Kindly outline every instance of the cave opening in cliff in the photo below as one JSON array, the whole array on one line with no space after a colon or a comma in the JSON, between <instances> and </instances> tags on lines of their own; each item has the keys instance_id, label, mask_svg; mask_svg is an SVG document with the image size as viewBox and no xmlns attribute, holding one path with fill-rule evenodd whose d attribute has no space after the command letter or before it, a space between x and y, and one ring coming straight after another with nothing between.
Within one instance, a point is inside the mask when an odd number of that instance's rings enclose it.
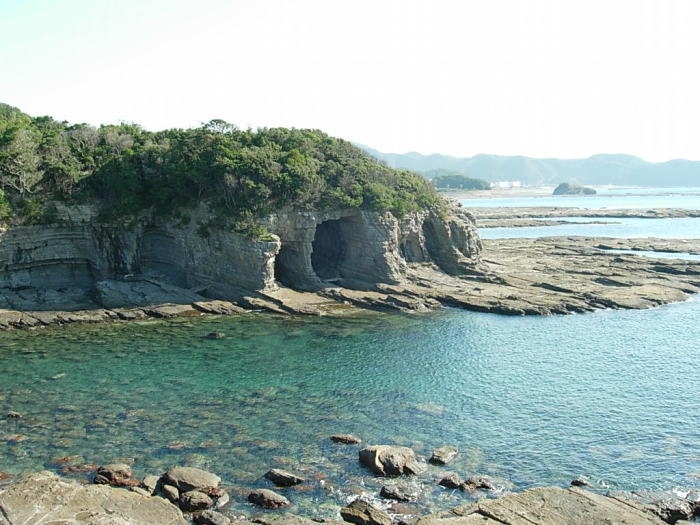
<instances>
[{"instance_id":1,"label":"cave opening in cliff","mask_svg":"<svg viewBox=\"0 0 700 525\"><path fill-rule=\"evenodd\" d=\"M341 267L346 255L346 244L343 233L342 223L344 219L330 220L321 223L317 226L312 246L311 261L314 272L323 280L328 281L336 280L341 278Z\"/></svg>"}]
</instances>

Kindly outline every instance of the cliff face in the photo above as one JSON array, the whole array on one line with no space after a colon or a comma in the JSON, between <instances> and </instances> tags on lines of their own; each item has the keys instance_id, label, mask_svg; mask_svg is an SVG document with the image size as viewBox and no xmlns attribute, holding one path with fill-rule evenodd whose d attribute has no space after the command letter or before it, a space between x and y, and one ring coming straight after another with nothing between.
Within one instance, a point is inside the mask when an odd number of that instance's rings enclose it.
<instances>
[{"instance_id":1,"label":"cliff face","mask_svg":"<svg viewBox=\"0 0 700 525\"><path fill-rule=\"evenodd\" d=\"M207 298L231 300L277 290L279 284L294 289L315 291L331 287L367 290L381 284L395 284L404 281L410 263L432 263L447 273L458 274L478 263L481 245L470 214L456 207L441 217L435 210L413 214L399 220L390 214L353 209L330 212L281 212L266 218L264 222L272 234L268 240L255 240L234 232L219 230L202 231L200 224L207 218L204 209L197 212L187 224L171 220L141 219L128 226L99 223L93 209L87 206L60 207L58 224L14 227L0 233L0 308L19 310L62 310L145 305L164 302L189 303Z\"/></svg>"}]
</instances>

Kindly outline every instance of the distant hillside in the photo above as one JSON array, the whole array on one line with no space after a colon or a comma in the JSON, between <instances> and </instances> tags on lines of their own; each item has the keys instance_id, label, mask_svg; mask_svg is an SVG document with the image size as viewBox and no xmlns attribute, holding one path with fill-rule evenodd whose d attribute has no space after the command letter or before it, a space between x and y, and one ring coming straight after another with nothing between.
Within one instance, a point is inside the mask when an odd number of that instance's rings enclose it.
<instances>
[{"instance_id":1,"label":"distant hillside","mask_svg":"<svg viewBox=\"0 0 700 525\"><path fill-rule=\"evenodd\" d=\"M700 161L676 160L660 163L651 163L630 155L614 154L604 154L594 155L586 159L541 159L518 156L505 156L480 154L473 157L461 158L438 154L426 155L414 152L403 154L383 153L363 145L358 145L374 156L384 161L391 167L411 170L423 173L441 169L455 171L469 177L484 179L491 182L502 181L520 181L527 185L554 185L564 182L592 185L602 185L675 186L700 186Z\"/></svg>"}]
</instances>

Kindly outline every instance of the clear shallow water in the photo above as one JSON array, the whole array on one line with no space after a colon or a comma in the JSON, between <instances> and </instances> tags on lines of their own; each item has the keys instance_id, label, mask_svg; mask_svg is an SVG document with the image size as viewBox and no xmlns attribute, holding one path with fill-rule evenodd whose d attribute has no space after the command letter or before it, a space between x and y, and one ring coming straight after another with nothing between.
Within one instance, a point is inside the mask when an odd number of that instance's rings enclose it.
<instances>
[{"instance_id":1,"label":"clear shallow water","mask_svg":"<svg viewBox=\"0 0 700 525\"><path fill-rule=\"evenodd\" d=\"M592 208L638 208L642 209L665 208L700 209L700 188L658 188L624 189L616 188L607 190L599 190L598 194L589 196L552 196L509 198L493 198L463 199L459 201L466 207L569 207Z\"/></svg>"},{"instance_id":2,"label":"clear shallow water","mask_svg":"<svg viewBox=\"0 0 700 525\"><path fill-rule=\"evenodd\" d=\"M484 239L521 238L529 238L553 236L581 236L631 238L649 237L668 238L681 238L694 239L700 237L700 218L677 218L655 219L629 218L607 218L564 217L560 219L574 222L578 222L582 224L566 224L550 226L516 227L480 228L479 235ZM611 221L607 224L584 224L588 221Z\"/></svg>"},{"instance_id":3,"label":"clear shallow water","mask_svg":"<svg viewBox=\"0 0 700 525\"><path fill-rule=\"evenodd\" d=\"M330 444L326 436L340 432L356 433L367 442L411 445L423 456L442 444L456 444L463 452L449 469L432 468L420 486L424 496L417 508L424 512L450 507L467 499L463 493L436 488L434 477L452 469L463 475L486 474L502 479L508 489L550 484L564 485L580 474L621 489L697 487L700 468L699 374L700 306L699 300L648 311L601 312L584 315L518 318L453 310L414 316L380 314L346 319L286 319L252 316L69 327L31 332L0 332L0 409L23 412L23 420L0 420L0 436L20 434L27 436L22 442L0 442L0 470L16 473L58 467L51 458L79 454L84 462L105 463L121 457L133 458L137 474L159 473L175 463L197 466L220 473L232 494L234 508L253 513L244 501L244 489L265 484L259 478L270 466L302 471L314 481L301 488L284 491L296 505L293 511L310 515L335 515L339 506L360 489L376 494L379 485L357 465L357 448ZM212 330L228 334L224 341L204 338ZM325 475L325 489L318 482Z\"/></svg>"}]
</instances>

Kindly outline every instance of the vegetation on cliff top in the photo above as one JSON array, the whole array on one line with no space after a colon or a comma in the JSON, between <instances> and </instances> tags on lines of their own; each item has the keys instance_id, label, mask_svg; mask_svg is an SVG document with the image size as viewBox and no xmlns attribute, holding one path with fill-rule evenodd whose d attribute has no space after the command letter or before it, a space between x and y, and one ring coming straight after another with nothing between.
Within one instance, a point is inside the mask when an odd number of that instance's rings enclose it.
<instances>
[{"instance_id":1,"label":"vegetation on cliff top","mask_svg":"<svg viewBox=\"0 0 700 525\"><path fill-rule=\"evenodd\" d=\"M431 184L412 172L389 168L347 141L331 137L318 130L272 128L241 130L221 120L214 120L198 128L149 132L134 124L105 125L98 127L57 121L50 117L31 117L11 106L0 104L0 220L19 217L25 222L40 222L46 218L48 202L59 200L73 202L98 202L106 218L128 217L147 210L160 215L181 214L183 209L205 202L221 217L231 218L236 224L252 223L256 218L285 207L300 209L328 209L356 207L374 210L388 210L399 216L438 203L439 198Z\"/></svg>"}]
</instances>

